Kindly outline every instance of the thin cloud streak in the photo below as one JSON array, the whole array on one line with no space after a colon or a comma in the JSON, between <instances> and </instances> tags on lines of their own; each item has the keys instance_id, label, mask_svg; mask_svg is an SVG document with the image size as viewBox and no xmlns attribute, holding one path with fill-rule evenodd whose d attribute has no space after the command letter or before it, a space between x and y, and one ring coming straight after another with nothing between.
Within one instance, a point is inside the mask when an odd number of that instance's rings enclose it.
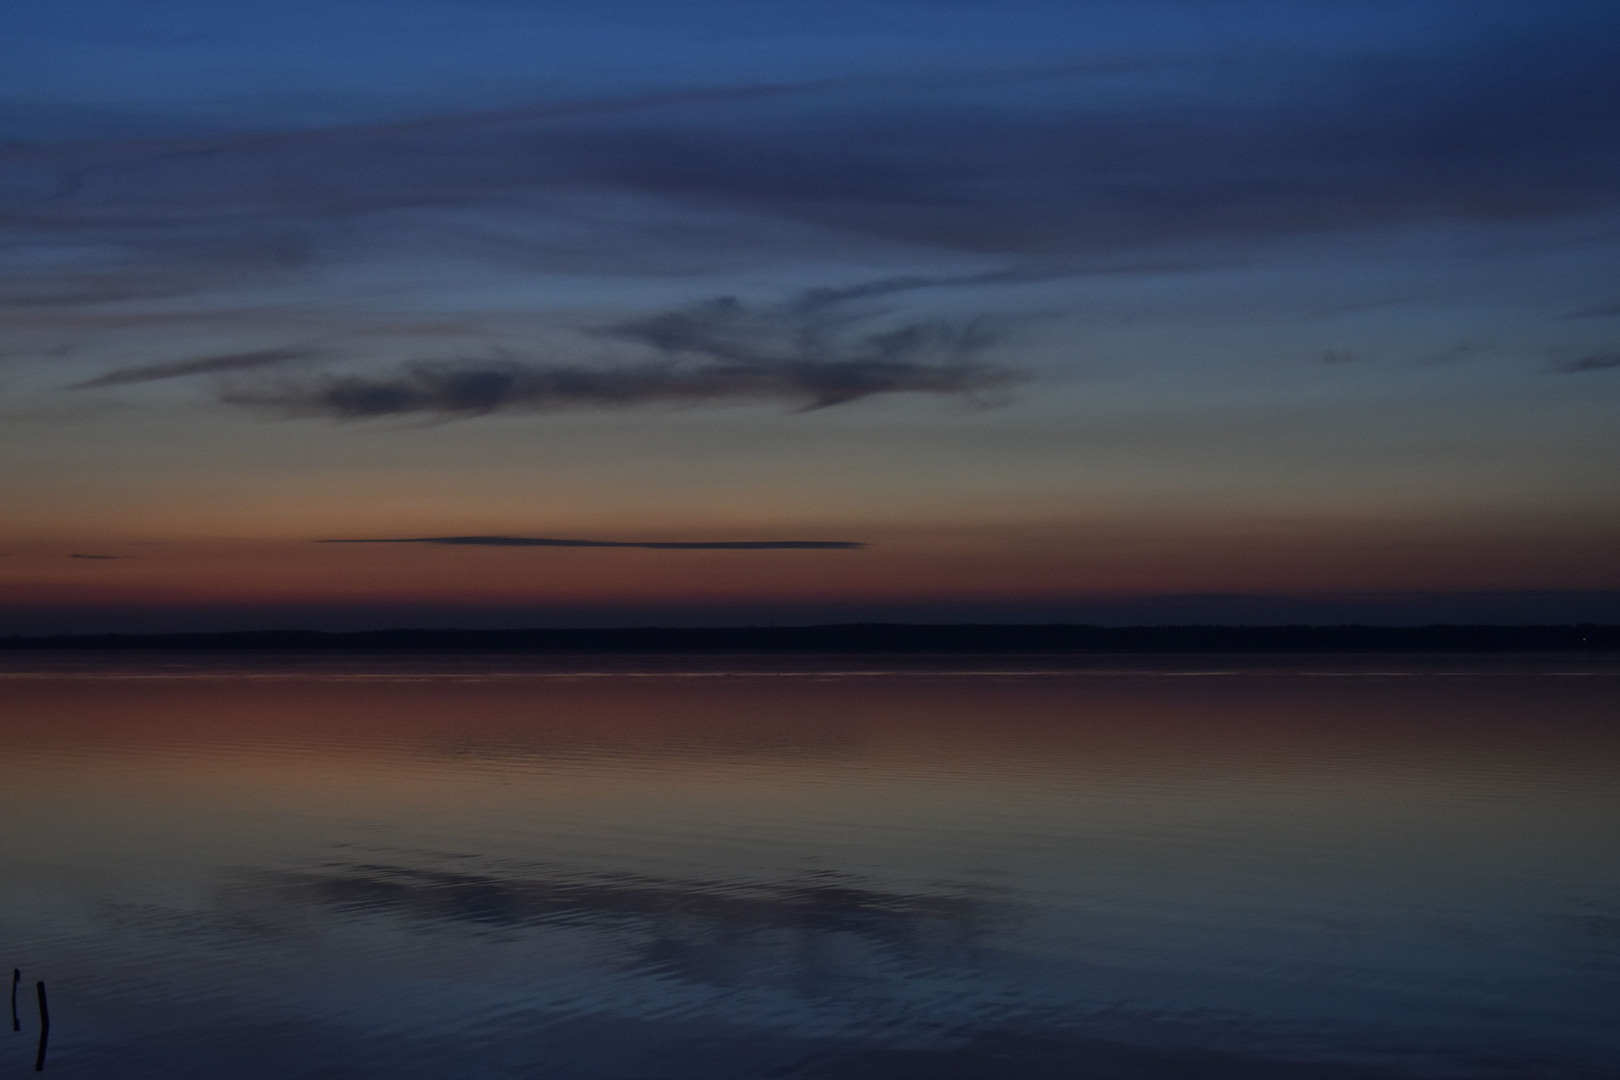
<instances>
[{"instance_id":1,"label":"thin cloud streak","mask_svg":"<svg viewBox=\"0 0 1620 1080\"><path fill-rule=\"evenodd\" d=\"M811 289L779 304L749 305L728 296L616 324L598 332L605 339L656 350L660 359L603 367L510 360L415 362L385 373L335 374L224 389L221 399L234 405L272 409L285 415L357 419L417 414L467 418L499 412L536 412L666 405L778 402L803 410L826 408L881 394L916 393L971 397L1003 391L1027 378L1022 373L977 359L997 336L981 319L958 324L936 319L883 327L882 312L849 308L850 302L955 282L951 279L918 277L881 280L838 289Z\"/></svg>"},{"instance_id":2,"label":"thin cloud streak","mask_svg":"<svg viewBox=\"0 0 1620 1080\"><path fill-rule=\"evenodd\" d=\"M1606 318L1620 316L1620 303L1610 303L1597 305L1568 313L1566 317L1572 319Z\"/></svg>"},{"instance_id":3,"label":"thin cloud streak","mask_svg":"<svg viewBox=\"0 0 1620 1080\"><path fill-rule=\"evenodd\" d=\"M1558 366L1554 369L1559 373L1570 374L1620 368L1620 352L1590 355Z\"/></svg>"},{"instance_id":4,"label":"thin cloud streak","mask_svg":"<svg viewBox=\"0 0 1620 1080\"><path fill-rule=\"evenodd\" d=\"M88 389L248 369L309 358L315 354L314 350L298 347L286 347L218 355L190 360L117 369L95 378L73 385L69 389Z\"/></svg>"},{"instance_id":5,"label":"thin cloud streak","mask_svg":"<svg viewBox=\"0 0 1620 1080\"><path fill-rule=\"evenodd\" d=\"M760 214L867 238L984 252L1102 253L1167 242L1242 241L1437 219L1506 220L1615 208L1617 165L1608 150L1620 125L1613 64L1600 46L1614 21L1606 16L1591 26L1371 62L1354 54L1311 63L1225 54L1153 60L1108 60L937 77L891 74L661 91L610 99L287 132L250 132L171 140L20 146L0 155L7 193L0 201L0 225L69 238L107 236L158 263L166 239L186 263L233 265L245 234L301 236L319 253L329 231L316 223L390 210L463 208L498 215L568 215L548 198L587 191L677 205L691 199L739 215L734 241L746 244ZM1157 91L1097 105L1085 81L1027 100L989 91L1015 81L1140 71ZM1226 70L1236 80L1260 64L1275 90L1259 97L1206 90ZM622 240L624 266L668 256L652 230ZM682 106L658 118L637 115L656 106Z\"/></svg>"},{"instance_id":6,"label":"thin cloud streak","mask_svg":"<svg viewBox=\"0 0 1620 1080\"><path fill-rule=\"evenodd\" d=\"M793 540L783 541L662 541L640 542L502 536L447 536L442 537L327 539L315 542L329 544L421 544L447 546L599 548L623 548L665 550L852 550L866 547L866 542Z\"/></svg>"},{"instance_id":7,"label":"thin cloud streak","mask_svg":"<svg viewBox=\"0 0 1620 1080\"><path fill-rule=\"evenodd\" d=\"M918 289L982 282L984 278L943 278L909 277L861 283L849 287L809 289L784 303L748 306L730 296L621 323L604 331L607 336L649 346L670 357L694 357L740 367L798 367L809 371L841 365L918 366L918 362L940 362L951 369L975 368L978 353L995 342L997 335L982 318L958 324L943 320L918 321L891 328L855 332L852 328L884 314L847 307L847 303Z\"/></svg>"},{"instance_id":8,"label":"thin cloud streak","mask_svg":"<svg viewBox=\"0 0 1620 1080\"><path fill-rule=\"evenodd\" d=\"M187 135L99 141L14 143L0 148L0 161L98 159L117 154L179 155L327 145L347 146L362 142L520 124L546 123L680 107L741 103L845 91L904 92L989 88L1052 79L1110 76L1184 67L1187 60L1125 57L942 73L878 73L790 81L716 85L661 90L624 96L422 116L398 120L230 134Z\"/></svg>"},{"instance_id":9,"label":"thin cloud streak","mask_svg":"<svg viewBox=\"0 0 1620 1080\"><path fill-rule=\"evenodd\" d=\"M106 388L188 376L242 374L220 394L226 402L290 416L447 418L521 412L765 401L810 410L886 393L997 395L1025 376L978 360L987 325L919 321L851 342L852 307L935 287L1013 286L1062 275L1045 270L900 275L840 288L811 289L776 307L744 309L721 301L636 319L610 295L617 282L849 254L876 265L917 267L913 244L930 251L1060 262L1076 276L1158 261L1209 264L1238 261L1259 242L1442 221L1493 222L1612 212L1620 205L1618 77L1603 47L1615 17L1597 11L1589 25L1396 53L1375 61L1355 52L1301 60L1212 50L934 75L901 72L659 90L579 101L307 129L32 143L0 151L0 230L19 257L0 267L0 306L34 321L9 323L5 336L36 354L124 319L193 338L119 358L136 366L74 370L76 389ZM498 278L588 273L604 284L603 339L655 349L665 364L608 354L600 365L510 336L482 300L444 317L467 325L464 342L423 344L419 310L371 307L398 280L432 280L449 297L467 296L487 272ZM310 357L296 345L261 349L265 321L311 315L311 296L321 313L364 313L367 327L288 334L352 345L347 357L423 357L395 368L251 373ZM206 330L228 310L251 333L225 339ZM499 343L520 360L485 360ZM1037 94L1009 87L1045 79Z\"/></svg>"},{"instance_id":10,"label":"thin cloud streak","mask_svg":"<svg viewBox=\"0 0 1620 1080\"><path fill-rule=\"evenodd\" d=\"M688 367L666 362L617 369L469 362L413 364L386 376L330 376L310 381L287 380L264 388L227 390L220 399L234 405L269 409L290 417L325 416L343 420L422 414L450 417L477 417L499 412L537 412L646 406L778 401L812 411L880 394L921 393L961 396L1001 390L1023 379L1016 373L991 365L968 363L936 365L870 360L866 361L718 364Z\"/></svg>"}]
</instances>

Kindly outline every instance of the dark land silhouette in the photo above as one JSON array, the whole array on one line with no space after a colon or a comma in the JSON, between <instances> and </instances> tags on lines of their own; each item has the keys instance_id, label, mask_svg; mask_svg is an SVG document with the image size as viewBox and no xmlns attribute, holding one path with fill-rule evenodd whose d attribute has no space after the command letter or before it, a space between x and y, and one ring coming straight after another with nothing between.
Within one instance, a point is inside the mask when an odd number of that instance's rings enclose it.
<instances>
[{"instance_id":1,"label":"dark land silhouette","mask_svg":"<svg viewBox=\"0 0 1620 1080\"><path fill-rule=\"evenodd\" d=\"M1110 653L1559 653L1620 651L1620 625L1435 625L1410 627L1281 625L1265 626L1186 625L1118 627L1066 624L1026 625L965 624L947 625L859 623L788 627L647 627L600 629L400 629L341 632L302 630L198 633L0 636L0 650L175 650L335 652L689 652L878 653L1089 652Z\"/></svg>"}]
</instances>

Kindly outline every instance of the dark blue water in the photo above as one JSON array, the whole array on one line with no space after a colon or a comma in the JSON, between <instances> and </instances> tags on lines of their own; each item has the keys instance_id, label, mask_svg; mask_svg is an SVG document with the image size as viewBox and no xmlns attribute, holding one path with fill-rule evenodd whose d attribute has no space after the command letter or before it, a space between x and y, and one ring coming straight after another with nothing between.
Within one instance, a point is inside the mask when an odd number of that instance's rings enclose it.
<instances>
[{"instance_id":1,"label":"dark blue water","mask_svg":"<svg viewBox=\"0 0 1620 1080\"><path fill-rule=\"evenodd\" d=\"M39 1030L33 983L47 982L52 1022L45 1071L65 1077L496 1077L641 1078L856 1077L1333 1077L1620 1077L1620 666L1590 659L1058 659L847 660L680 658L232 660L11 657L0 673L0 970L21 967L20 1033L0 1032L0 1077L32 1075Z\"/></svg>"}]
</instances>

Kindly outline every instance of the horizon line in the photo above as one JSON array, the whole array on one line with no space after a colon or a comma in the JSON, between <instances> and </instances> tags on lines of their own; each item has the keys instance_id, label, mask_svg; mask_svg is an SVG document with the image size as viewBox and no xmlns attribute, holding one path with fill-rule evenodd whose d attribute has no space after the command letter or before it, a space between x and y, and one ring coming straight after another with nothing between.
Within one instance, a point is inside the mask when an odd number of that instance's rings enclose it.
<instances>
[{"instance_id":1,"label":"horizon line","mask_svg":"<svg viewBox=\"0 0 1620 1080\"><path fill-rule=\"evenodd\" d=\"M448 546L607 548L621 548L677 550L844 550L865 548L868 544L857 541L796 540L700 541L623 541L487 535L389 538L342 538L317 540L313 542L327 544L422 544Z\"/></svg>"}]
</instances>

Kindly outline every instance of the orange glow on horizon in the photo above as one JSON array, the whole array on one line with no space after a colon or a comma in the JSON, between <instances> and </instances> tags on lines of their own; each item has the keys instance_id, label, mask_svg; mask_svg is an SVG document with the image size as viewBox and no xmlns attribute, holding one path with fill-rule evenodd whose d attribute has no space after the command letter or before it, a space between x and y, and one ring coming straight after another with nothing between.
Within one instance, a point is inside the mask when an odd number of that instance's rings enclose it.
<instances>
[{"instance_id":1,"label":"orange glow on horizon","mask_svg":"<svg viewBox=\"0 0 1620 1080\"><path fill-rule=\"evenodd\" d=\"M145 544L80 542L18 545L0 564L0 605L76 605L422 603L487 606L763 602L771 603L1002 599L1168 594L1620 588L1620 537L1601 530L1418 529L1303 522L1197 531L1183 522L1132 528L1092 524L903 529L839 525L797 534L794 538L860 539L871 545L861 550L663 550L477 547L402 544L328 545L304 541L185 541ZM780 530L732 530L751 539L780 539ZM665 533L636 539L704 539Z\"/></svg>"}]
</instances>

